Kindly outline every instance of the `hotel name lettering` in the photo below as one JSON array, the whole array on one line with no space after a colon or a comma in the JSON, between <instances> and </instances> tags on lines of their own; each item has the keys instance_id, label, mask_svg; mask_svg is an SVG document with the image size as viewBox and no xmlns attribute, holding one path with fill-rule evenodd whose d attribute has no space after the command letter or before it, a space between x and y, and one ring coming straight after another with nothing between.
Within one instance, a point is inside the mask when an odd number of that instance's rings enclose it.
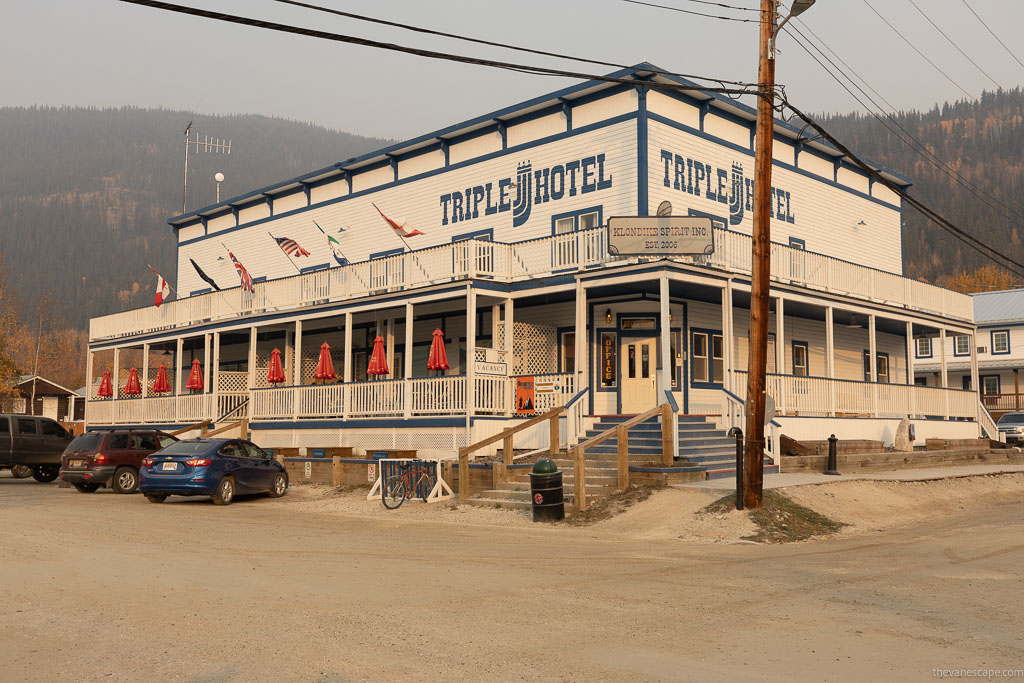
<instances>
[{"instance_id":1,"label":"hotel name lettering","mask_svg":"<svg viewBox=\"0 0 1024 683\"><path fill-rule=\"evenodd\" d=\"M729 225L739 225L744 219L746 212L753 212L754 179L745 177L742 163L733 162L730 170L715 167L702 161L661 149L660 156L664 168L663 185L667 187L724 204L729 206ZM770 187L769 217L792 224L795 222L790 192L777 187Z\"/></svg>"},{"instance_id":2,"label":"hotel name lettering","mask_svg":"<svg viewBox=\"0 0 1024 683\"><path fill-rule=\"evenodd\" d=\"M605 169L606 154L602 153L545 168L535 170L529 161L517 165L517 175L441 195L439 201L442 211L441 225L453 224L478 218L511 211L513 215L513 226L518 227L526 223L530 216L533 206L612 187L612 177Z\"/></svg>"}]
</instances>

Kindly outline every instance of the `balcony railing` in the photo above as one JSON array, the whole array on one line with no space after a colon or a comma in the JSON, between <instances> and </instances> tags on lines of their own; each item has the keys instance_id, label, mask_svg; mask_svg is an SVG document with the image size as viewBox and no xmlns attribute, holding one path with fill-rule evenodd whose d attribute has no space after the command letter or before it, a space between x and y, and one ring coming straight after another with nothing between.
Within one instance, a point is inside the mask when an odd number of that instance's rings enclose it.
<instances>
[{"instance_id":1,"label":"balcony railing","mask_svg":"<svg viewBox=\"0 0 1024 683\"><path fill-rule=\"evenodd\" d=\"M349 300L363 296L479 277L507 282L627 260L608 253L606 229L598 228L510 244L476 240L470 240L310 273L257 283L253 292L244 292L238 287L167 302L159 308L151 306L95 318L90 321L91 341L186 328L196 324L256 313L289 310L320 303ZM771 273L773 280L965 320L972 320L973 306L969 296L883 271L773 243ZM751 237L737 232L714 230L715 252L709 256L677 257L679 262L707 266L738 273L750 273Z\"/></svg>"},{"instance_id":2,"label":"balcony railing","mask_svg":"<svg viewBox=\"0 0 1024 683\"><path fill-rule=\"evenodd\" d=\"M205 419L215 420L229 414L235 419L246 418L248 412L245 403L249 392L230 391L217 393L176 395L114 400L106 399L94 399L86 402L86 422L91 425L118 424L172 424L195 423Z\"/></svg>"}]
</instances>

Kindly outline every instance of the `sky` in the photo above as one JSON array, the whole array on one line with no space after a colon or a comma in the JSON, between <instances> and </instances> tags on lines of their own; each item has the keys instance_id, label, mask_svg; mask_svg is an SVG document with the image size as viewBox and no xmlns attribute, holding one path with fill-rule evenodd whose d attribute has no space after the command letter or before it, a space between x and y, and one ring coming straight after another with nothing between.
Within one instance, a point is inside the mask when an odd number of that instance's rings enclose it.
<instances>
[{"instance_id":1,"label":"sky","mask_svg":"<svg viewBox=\"0 0 1024 683\"><path fill-rule=\"evenodd\" d=\"M3 3L5 20L0 28L0 59L5 66L0 81L0 106L53 105L164 107L208 114L253 113L304 121L363 135L405 140L569 85L572 80L448 62L190 17L112 0L35 0ZM511 3L459 0L408 1L308 0L314 4L471 37L622 64L648 61L666 70L745 82L757 81L757 24L703 17L617 0L521 0ZM793 24L809 38L811 30L895 109L929 109L936 103L979 96L981 91L1024 84L1024 70L971 13L972 7L1023 62L1024 44L1018 33L1024 22L1024 3L1017 0L819 0ZM170 0L180 4L433 50L594 73L610 73L614 68L558 60L409 32L264 0ZM814 62L790 34L779 37L776 78L794 104L808 112L849 112L863 108ZM756 20L757 13L689 0L649 0L691 11ZM934 68L876 15L877 10L948 77ZM759 0L715 0L734 7L757 8ZM915 9L913 2L955 42L956 48Z\"/></svg>"}]
</instances>

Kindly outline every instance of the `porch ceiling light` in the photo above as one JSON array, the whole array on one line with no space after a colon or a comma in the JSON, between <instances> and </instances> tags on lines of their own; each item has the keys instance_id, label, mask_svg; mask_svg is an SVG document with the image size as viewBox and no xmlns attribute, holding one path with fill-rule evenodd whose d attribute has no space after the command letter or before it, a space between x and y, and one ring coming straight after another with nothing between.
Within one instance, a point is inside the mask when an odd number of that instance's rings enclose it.
<instances>
[{"instance_id":1,"label":"porch ceiling light","mask_svg":"<svg viewBox=\"0 0 1024 683\"><path fill-rule=\"evenodd\" d=\"M605 314L605 322L609 325L612 321L612 313L610 309L611 308L607 308Z\"/></svg>"}]
</instances>

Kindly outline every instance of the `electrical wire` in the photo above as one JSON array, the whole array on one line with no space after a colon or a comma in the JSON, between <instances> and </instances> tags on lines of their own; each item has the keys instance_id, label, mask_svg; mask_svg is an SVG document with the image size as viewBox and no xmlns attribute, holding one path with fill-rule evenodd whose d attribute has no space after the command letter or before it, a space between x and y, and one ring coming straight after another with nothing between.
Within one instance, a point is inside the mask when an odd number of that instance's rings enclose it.
<instances>
[{"instance_id":1,"label":"electrical wire","mask_svg":"<svg viewBox=\"0 0 1024 683\"><path fill-rule=\"evenodd\" d=\"M919 49L897 29L881 14L872 6L868 0L863 0L866 5L891 29L905 42L937 71L941 74L968 97L973 100L976 98L961 86L940 68Z\"/></svg>"},{"instance_id":2,"label":"electrical wire","mask_svg":"<svg viewBox=\"0 0 1024 683\"><path fill-rule=\"evenodd\" d=\"M709 0L684 0L684 1L698 4L716 6L728 9L730 9L753 12L760 12L760 8L753 8L726 4L717 2L713 2Z\"/></svg>"},{"instance_id":3,"label":"electrical wire","mask_svg":"<svg viewBox=\"0 0 1024 683\"><path fill-rule=\"evenodd\" d=\"M638 79L595 75L581 72L479 58L406 46L359 37L300 27L154 0L118 0L122 2L182 14L279 32L369 47L434 59L474 65L485 66L535 75L555 76L630 85L638 85ZM742 88L718 88L695 84L659 83L657 88L682 92L698 92L737 95L757 94L757 90Z\"/></svg>"},{"instance_id":4,"label":"electrical wire","mask_svg":"<svg viewBox=\"0 0 1024 683\"><path fill-rule=\"evenodd\" d=\"M1021 61L998 36L967 2L967 0L962 0L963 3L978 20L999 43L1006 51L1020 66L1024 67L1024 62Z\"/></svg>"},{"instance_id":5,"label":"electrical wire","mask_svg":"<svg viewBox=\"0 0 1024 683\"><path fill-rule=\"evenodd\" d=\"M999 89L1003 89L1001 85L985 71L955 42L922 10L914 0L908 0L921 15L956 49L980 72L986 77Z\"/></svg>"},{"instance_id":6,"label":"electrical wire","mask_svg":"<svg viewBox=\"0 0 1024 683\"><path fill-rule=\"evenodd\" d=\"M354 13L295 0L273 0L279 3L381 25L389 26L424 34L454 39L472 43L518 51L543 56L559 58L602 66L624 69L632 68L627 65L541 50L465 36ZM715 82L723 85L728 84L743 86L755 86L756 84L733 81L704 76L671 72L653 68L649 70L654 74Z\"/></svg>"},{"instance_id":7,"label":"electrical wire","mask_svg":"<svg viewBox=\"0 0 1024 683\"><path fill-rule=\"evenodd\" d=\"M745 19L733 17L709 14L667 5L664 5L651 2L646 2L642 0L621 0L624 2L683 13L685 14L743 23L760 23L760 19ZM741 8L745 10L750 8Z\"/></svg>"},{"instance_id":8,"label":"electrical wire","mask_svg":"<svg viewBox=\"0 0 1024 683\"><path fill-rule=\"evenodd\" d=\"M904 144L909 147L942 172L969 191L980 201L1010 220L1024 219L1024 214L1003 202L998 198L965 178L933 152L885 110L830 59L816 44L805 37L794 25L784 29L821 67L885 128ZM895 130L852 91L803 44L801 38L812 47L870 101L899 131Z\"/></svg>"}]
</instances>

